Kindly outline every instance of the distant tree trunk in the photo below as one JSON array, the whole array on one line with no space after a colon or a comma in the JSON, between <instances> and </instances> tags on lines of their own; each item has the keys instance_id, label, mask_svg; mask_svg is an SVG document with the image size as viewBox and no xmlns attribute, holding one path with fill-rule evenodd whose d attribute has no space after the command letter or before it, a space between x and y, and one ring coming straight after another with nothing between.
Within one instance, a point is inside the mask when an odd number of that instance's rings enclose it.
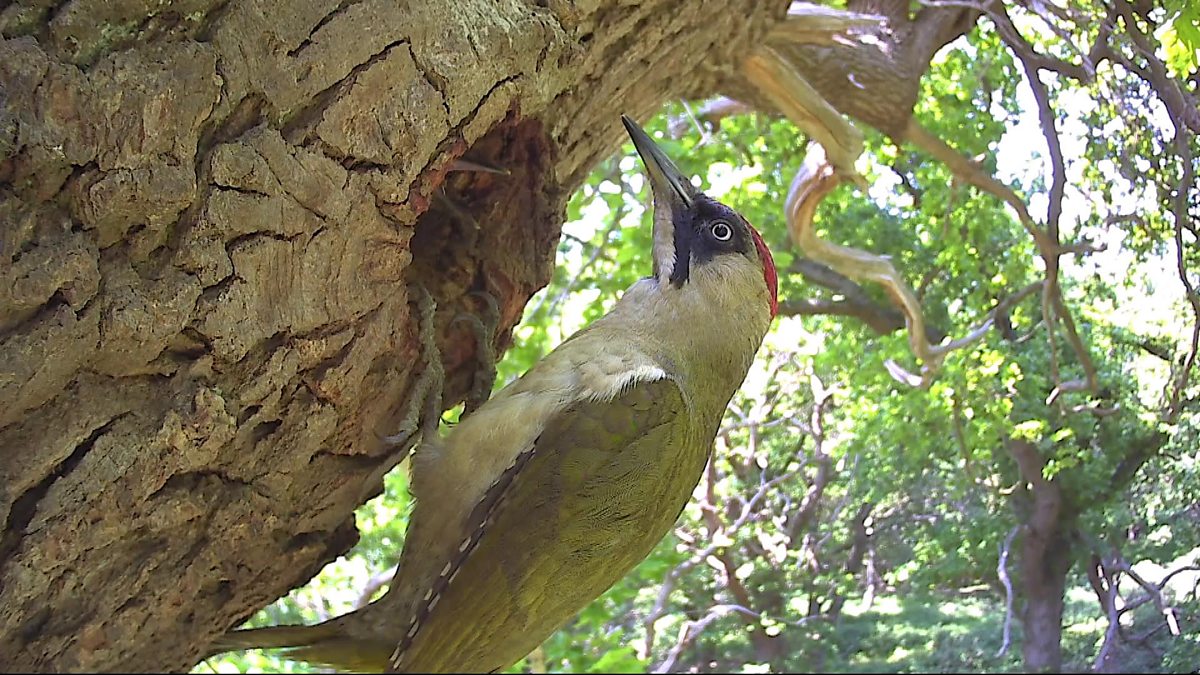
<instances>
[{"instance_id":1,"label":"distant tree trunk","mask_svg":"<svg viewBox=\"0 0 1200 675\"><path fill-rule=\"evenodd\" d=\"M437 339L447 371L445 405L461 400L473 372L475 340L455 313L481 310L471 290L491 292L502 308L496 348L504 348L528 298L549 279L565 201L599 158L617 146L622 112L643 118L671 97L712 93L721 73L783 16L787 3L778 0L675 2L465 0L442 2L227 0L19 1L0 10L0 602L0 670L184 670L211 639L306 579L356 541L352 510L380 489L382 474L397 461L380 440L417 404L415 386L424 369L410 283L424 286L438 302ZM509 175L451 171L451 161L463 155L505 167Z\"/></svg>"},{"instance_id":2,"label":"distant tree trunk","mask_svg":"<svg viewBox=\"0 0 1200 675\"><path fill-rule=\"evenodd\" d=\"M1076 526L1075 510L1065 502L1063 491L1058 483L1043 476L1045 459L1031 442L1013 439L1009 443L1010 454L1017 460L1022 482L1031 487L1023 492L1017 507L1024 524L1019 561L1020 576L1019 586L1023 604L1020 614L1023 635L1022 644L1024 666L1028 672L1060 672L1062 665L1061 635L1067 576L1074 562L1073 539Z\"/></svg>"},{"instance_id":3,"label":"distant tree trunk","mask_svg":"<svg viewBox=\"0 0 1200 675\"><path fill-rule=\"evenodd\" d=\"M1061 672L1062 662L1061 638L1067 576L1073 565L1073 553L1070 543L1071 526L1059 521L1051 531L1034 534L1027 532L1021 548L1020 566L1024 607L1021 613L1023 633L1022 649L1024 666L1029 672Z\"/></svg>"}]
</instances>

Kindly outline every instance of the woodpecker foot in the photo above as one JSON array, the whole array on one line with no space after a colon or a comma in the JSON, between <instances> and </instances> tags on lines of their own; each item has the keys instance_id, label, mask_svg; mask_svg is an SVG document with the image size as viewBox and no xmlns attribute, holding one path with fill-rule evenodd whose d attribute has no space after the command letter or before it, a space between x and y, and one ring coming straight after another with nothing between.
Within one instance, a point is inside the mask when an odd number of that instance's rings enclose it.
<instances>
[{"instance_id":1,"label":"woodpecker foot","mask_svg":"<svg viewBox=\"0 0 1200 675\"><path fill-rule=\"evenodd\" d=\"M480 228L479 224L463 205L456 200L446 195L444 191L438 189L433 198L434 204L444 210L454 220L472 232L478 232Z\"/></svg>"},{"instance_id":2,"label":"woodpecker foot","mask_svg":"<svg viewBox=\"0 0 1200 675\"><path fill-rule=\"evenodd\" d=\"M409 406L400 422L397 433L384 437L384 441L406 455L416 444L419 439L431 439L436 437L442 410L442 391L444 384L444 370L438 345L435 319L436 303L432 296L422 285L412 284L409 288L411 297L415 297L417 302L419 334L423 366L412 387Z\"/></svg>"},{"instance_id":3,"label":"woodpecker foot","mask_svg":"<svg viewBox=\"0 0 1200 675\"><path fill-rule=\"evenodd\" d=\"M471 388L466 397L464 404L463 417L472 413L489 398L497 375L495 360L495 354L492 343L500 318L498 302L489 292L473 291L469 295L482 299L485 309L479 314L461 313L454 318L452 323L463 321L469 324L475 335L476 341L476 351L477 369L474 375Z\"/></svg>"}]
</instances>

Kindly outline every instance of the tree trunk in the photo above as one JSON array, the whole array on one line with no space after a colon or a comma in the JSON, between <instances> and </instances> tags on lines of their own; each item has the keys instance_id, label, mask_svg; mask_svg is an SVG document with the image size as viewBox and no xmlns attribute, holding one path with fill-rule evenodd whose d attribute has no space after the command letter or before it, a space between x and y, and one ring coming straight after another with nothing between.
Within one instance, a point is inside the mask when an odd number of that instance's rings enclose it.
<instances>
[{"instance_id":1,"label":"tree trunk","mask_svg":"<svg viewBox=\"0 0 1200 675\"><path fill-rule=\"evenodd\" d=\"M0 524L0 670L183 670L211 639L309 577L356 541L351 511L376 492L396 458L379 439L415 408L423 355L409 283L423 285L439 303L436 334L446 372L446 406L463 398L473 370L475 341L455 313L482 309L469 292L483 289L498 298L502 315L495 347L504 348L528 298L549 279L565 201L596 161L620 142L620 112L643 118L670 97L711 93L720 73L783 16L786 1L669 2L466 0L455 2L205 0L105 2L24 0L0 12ZM451 171L451 162L462 154L509 169L509 175Z\"/></svg>"},{"instance_id":2,"label":"tree trunk","mask_svg":"<svg viewBox=\"0 0 1200 675\"><path fill-rule=\"evenodd\" d=\"M1020 554L1020 593L1024 602L1020 613L1024 668L1030 672L1062 672L1061 634L1067 576L1074 562L1072 539L1076 523L1076 511L1067 504L1061 486L1055 481L1044 477L1045 458L1031 442L1016 439L1008 441L1009 452L1016 460L1024 483L1029 487L1020 493L1018 507L1024 526Z\"/></svg>"},{"instance_id":3,"label":"tree trunk","mask_svg":"<svg viewBox=\"0 0 1200 675\"><path fill-rule=\"evenodd\" d=\"M1024 607L1020 615L1023 633L1022 651L1025 669L1029 672L1061 672L1062 664L1061 635L1067 577L1073 563L1073 554L1070 543L1071 526L1060 521L1050 532L1026 533L1021 548L1020 570Z\"/></svg>"}]
</instances>

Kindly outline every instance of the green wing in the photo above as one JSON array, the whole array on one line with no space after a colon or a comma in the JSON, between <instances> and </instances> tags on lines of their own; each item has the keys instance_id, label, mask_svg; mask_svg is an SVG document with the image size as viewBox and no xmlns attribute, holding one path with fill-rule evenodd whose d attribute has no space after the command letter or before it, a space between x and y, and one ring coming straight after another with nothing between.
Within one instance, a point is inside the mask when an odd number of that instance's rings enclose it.
<instances>
[{"instance_id":1,"label":"green wing","mask_svg":"<svg viewBox=\"0 0 1200 675\"><path fill-rule=\"evenodd\" d=\"M447 583L434 594L400 663L401 670L417 672L485 672L506 667L520 659L643 559L672 526L690 496L706 462L713 438L704 439L675 382L666 379L635 384L610 402L579 401L551 420L532 448L476 510L478 537L464 536L463 558L448 568Z\"/></svg>"}]
</instances>

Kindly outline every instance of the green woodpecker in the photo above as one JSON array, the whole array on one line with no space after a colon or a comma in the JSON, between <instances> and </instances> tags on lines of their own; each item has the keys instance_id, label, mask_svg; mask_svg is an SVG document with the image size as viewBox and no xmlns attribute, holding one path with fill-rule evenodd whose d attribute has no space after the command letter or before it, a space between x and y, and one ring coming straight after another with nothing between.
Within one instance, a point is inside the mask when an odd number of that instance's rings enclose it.
<instances>
[{"instance_id":1,"label":"green woodpecker","mask_svg":"<svg viewBox=\"0 0 1200 675\"><path fill-rule=\"evenodd\" d=\"M218 641L214 652L267 647L291 647L288 657L352 671L447 672L492 672L516 663L644 558L677 520L706 464L725 408L746 375L777 308L776 272L771 255L757 231L739 214L695 189L642 129L625 116L623 122L645 164L653 194L653 275L633 284L609 313L572 336L535 366L454 427L443 442L420 445L411 462L411 491L416 500L398 570L385 597L359 610L312 627L282 627L233 631Z\"/></svg>"}]
</instances>

